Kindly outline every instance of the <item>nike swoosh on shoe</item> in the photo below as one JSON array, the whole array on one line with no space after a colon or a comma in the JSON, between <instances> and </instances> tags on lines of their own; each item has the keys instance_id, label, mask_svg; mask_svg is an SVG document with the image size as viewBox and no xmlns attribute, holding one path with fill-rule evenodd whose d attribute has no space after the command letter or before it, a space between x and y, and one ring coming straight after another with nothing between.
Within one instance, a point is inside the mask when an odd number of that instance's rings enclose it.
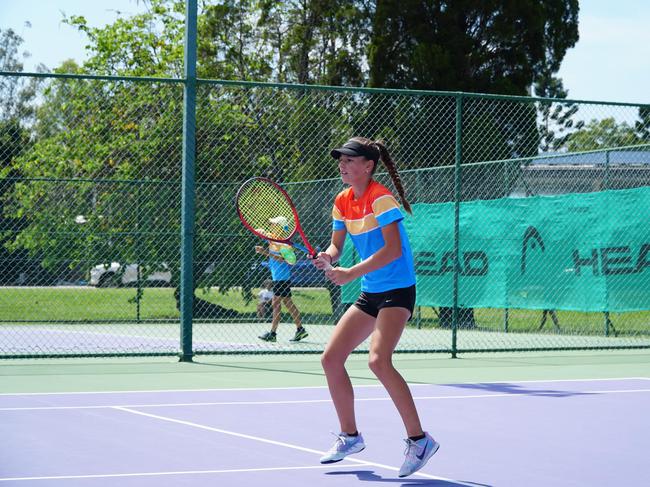
<instances>
[{"instance_id":1,"label":"nike swoosh on shoe","mask_svg":"<svg viewBox=\"0 0 650 487\"><path fill-rule=\"evenodd\" d=\"M416 456L419 460L423 460L423 459L425 456L427 449L427 445L428 447L429 443L428 441L421 455L416 455Z\"/></svg>"}]
</instances>

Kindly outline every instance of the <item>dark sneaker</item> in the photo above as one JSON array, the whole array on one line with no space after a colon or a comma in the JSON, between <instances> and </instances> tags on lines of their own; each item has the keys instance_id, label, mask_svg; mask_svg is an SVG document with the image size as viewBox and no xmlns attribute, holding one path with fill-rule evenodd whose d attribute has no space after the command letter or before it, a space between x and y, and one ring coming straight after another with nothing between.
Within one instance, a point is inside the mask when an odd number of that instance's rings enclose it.
<instances>
[{"instance_id":1,"label":"dark sneaker","mask_svg":"<svg viewBox=\"0 0 650 487\"><path fill-rule=\"evenodd\" d=\"M297 342L304 338L308 336L308 334L306 330L302 327L298 329L297 329L295 334L293 338L289 340L292 342Z\"/></svg>"},{"instance_id":2,"label":"dark sneaker","mask_svg":"<svg viewBox=\"0 0 650 487\"><path fill-rule=\"evenodd\" d=\"M276 342L277 340L276 333L272 331L270 331L258 337L262 340L269 342Z\"/></svg>"}]
</instances>

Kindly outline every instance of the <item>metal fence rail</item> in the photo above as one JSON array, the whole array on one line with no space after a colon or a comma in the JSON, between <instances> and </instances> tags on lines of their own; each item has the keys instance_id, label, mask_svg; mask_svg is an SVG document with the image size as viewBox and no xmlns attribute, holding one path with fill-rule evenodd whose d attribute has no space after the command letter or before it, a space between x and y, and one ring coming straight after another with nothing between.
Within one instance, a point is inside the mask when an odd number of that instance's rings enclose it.
<instances>
[{"instance_id":1,"label":"metal fence rail","mask_svg":"<svg viewBox=\"0 0 650 487\"><path fill-rule=\"evenodd\" d=\"M308 353L321 351L338 317L354 297L354 286L333 287L303 259L293 268L294 298L310 336L303 343L288 343L293 331L290 315L283 316L278 343L268 344L256 338L269 327L267 309L257 307L257 295L269 271L252 247L261 243L243 229L234 211L233 200L238 185L249 176L266 175L282 183L295 201L311 241L321 247L328 245L333 197L343 188L329 150L354 135L384 139L399 169L415 214L405 219L418 261L418 306L400 345L400 351L489 351L650 347L650 232L646 213L650 180L650 106L471 94L320 87L198 80L195 105L196 137L191 273L194 295L190 351L181 347L181 242L183 165L183 80L4 73L1 80L15 85L32 84L38 90L32 107L3 115L0 125L0 357L220 353ZM536 257L540 244L528 246L528 274L522 273L522 240L531 226L539 231L547 262ZM575 280L576 261L583 286ZM384 173L377 178L391 187ZM573 271L554 277L558 269Z\"/></svg>"}]
</instances>

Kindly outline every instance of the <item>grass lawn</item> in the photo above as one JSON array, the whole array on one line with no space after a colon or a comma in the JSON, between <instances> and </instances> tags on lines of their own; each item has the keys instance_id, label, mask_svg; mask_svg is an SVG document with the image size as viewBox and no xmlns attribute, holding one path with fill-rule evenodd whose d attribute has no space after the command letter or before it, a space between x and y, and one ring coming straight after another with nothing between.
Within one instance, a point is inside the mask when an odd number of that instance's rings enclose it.
<instances>
[{"instance_id":1,"label":"grass lawn","mask_svg":"<svg viewBox=\"0 0 650 487\"><path fill-rule=\"evenodd\" d=\"M130 288L58 287L36 288L0 287L0 322L17 321L104 321L168 319L175 320L179 318L180 314L176 307L172 288L145 288L138 305L136 298L136 289ZM228 309L253 317L256 312L256 300L246 304L239 290L232 290L223 294L214 289L207 292L200 289L196 292L197 297ZM331 309L328 291L321 289L293 290L294 301L301 312L307 315L323 315L331 313Z\"/></svg>"},{"instance_id":2,"label":"grass lawn","mask_svg":"<svg viewBox=\"0 0 650 487\"><path fill-rule=\"evenodd\" d=\"M179 320L179 315L171 288L145 288L138 304L136 297L136 289L130 288L59 287L41 288L0 287L0 322L31 321L100 321ZM329 293L323 289L293 289L294 300L306 323L332 323ZM594 335L605 334L605 318L603 313L587 313L571 311L557 311L560 333ZM199 288L196 293L197 297L236 312L238 317L232 321L255 320L256 300L246 304L239 290L232 290L224 294L214 289L207 292ZM617 332L622 335L650 334L650 311L610 314L611 324L610 333ZM511 309L508 313L508 332L538 332L542 315L541 310L521 310ZM483 330L504 331L504 309L475 309L474 314L477 328ZM420 307L419 320L417 315L408 325L434 329L440 326L436 310L430 307ZM549 315L541 332L558 333ZM291 320L286 315L283 320Z\"/></svg>"},{"instance_id":3,"label":"grass lawn","mask_svg":"<svg viewBox=\"0 0 650 487\"><path fill-rule=\"evenodd\" d=\"M559 333L570 334L601 335L605 334L605 313L569 311L559 310L555 312L559 325ZM507 331L512 332L534 332L557 333L554 323L549 314L544 325L540 330L543 310L509 309L507 319ZM609 334L634 335L639 334L650 335L650 310L624 313L609 313L610 325ZM482 308L473 310L477 329L505 332L505 314L503 309ZM420 307L420 327L439 327L439 322L437 313L432 307Z\"/></svg>"}]
</instances>

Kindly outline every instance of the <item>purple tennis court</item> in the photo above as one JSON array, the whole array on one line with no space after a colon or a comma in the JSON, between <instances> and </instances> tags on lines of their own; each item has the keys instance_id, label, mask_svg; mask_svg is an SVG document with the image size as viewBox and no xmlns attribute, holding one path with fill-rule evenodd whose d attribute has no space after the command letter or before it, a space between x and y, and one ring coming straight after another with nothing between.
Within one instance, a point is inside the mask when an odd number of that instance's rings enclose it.
<instances>
[{"instance_id":1,"label":"purple tennis court","mask_svg":"<svg viewBox=\"0 0 650 487\"><path fill-rule=\"evenodd\" d=\"M441 444L441 448L422 471L402 480L396 476L403 456L403 426L383 388L375 386L356 386L357 413L367 444L366 450L337 464L319 465L318 458L334 441L328 432L337 430L336 416L325 387L122 392L0 394L0 486L67 486L256 485L277 486L297 485L324 486L362 485L447 486L569 486L598 485L637 486L650 484L647 462L650 445L650 379L641 377L615 379L465 383L439 385L417 384L411 386L425 426Z\"/></svg>"}]
</instances>

